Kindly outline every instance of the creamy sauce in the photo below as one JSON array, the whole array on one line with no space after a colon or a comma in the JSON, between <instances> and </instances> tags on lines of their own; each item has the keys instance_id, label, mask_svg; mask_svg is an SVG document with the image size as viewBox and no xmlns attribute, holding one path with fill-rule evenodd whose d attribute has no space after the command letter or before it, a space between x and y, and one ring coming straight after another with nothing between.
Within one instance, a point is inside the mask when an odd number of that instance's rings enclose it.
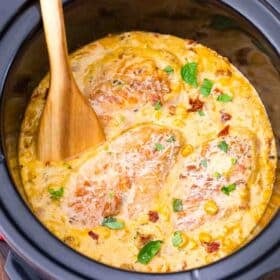
<instances>
[{"instance_id":1,"label":"creamy sauce","mask_svg":"<svg viewBox=\"0 0 280 280\"><path fill-rule=\"evenodd\" d=\"M71 57L72 70L81 90L89 100L104 127L107 142L94 150L89 150L73 159L63 162L42 163L36 159L36 135L49 84L49 76L45 77L33 93L22 124L19 155L25 192L34 213L45 226L59 238L74 249L94 259L113 266L131 270L151 272L165 272L185 270L211 263L231 253L241 247L262 216L272 193L275 168L275 143L271 127L264 108L255 90L241 73L224 58L213 51L190 40L183 40L173 36L139 32L132 32L108 37L92 43L75 52ZM139 251L146 245L160 239L159 251L145 264L139 258Z\"/></svg>"}]
</instances>

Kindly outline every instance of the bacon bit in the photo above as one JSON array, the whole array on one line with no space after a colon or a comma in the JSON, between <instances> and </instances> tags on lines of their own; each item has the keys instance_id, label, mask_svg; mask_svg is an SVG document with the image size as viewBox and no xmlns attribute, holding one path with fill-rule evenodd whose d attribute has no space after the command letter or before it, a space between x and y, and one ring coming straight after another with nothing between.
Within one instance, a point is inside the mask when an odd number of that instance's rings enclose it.
<instances>
[{"instance_id":1,"label":"bacon bit","mask_svg":"<svg viewBox=\"0 0 280 280\"><path fill-rule=\"evenodd\" d=\"M148 234L149 235L140 234L140 232L137 239L138 243L138 246L141 247L145 245L147 243L152 239L152 235Z\"/></svg>"},{"instance_id":2,"label":"bacon bit","mask_svg":"<svg viewBox=\"0 0 280 280\"><path fill-rule=\"evenodd\" d=\"M179 179L184 179L188 177L182 174L180 174L179 177Z\"/></svg>"},{"instance_id":3,"label":"bacon bit","mask_svg":"<svg viewBox=\"0 0 280 280\"><path fill-rule=\"evenodd\" d=\"M231 119L232 117L230 114L223 112L221 114L221 121L225 122Z\"/></svg>"},{"instance_id":4,"label":"bacon bit","mask_svg":"<svg viewBox=\"0 0 280 280\"><path fill-rule=\"evenodd\" d=\"M190 166L186 166L187 171L189 171L196 170L196 166L194 165L188 165Z\"/></svg>"},{"instance_id":5,"label":"bacon bit","mask_svg":"<svg viewBox=\"0 0 280 280\"><path fill-rule=\"evenodd\" d=\"M99 237L100 236L92 231L89 231L88 234L93 240L98 240Z\"/></svg>"},{"instance_id":6,"label":"bacon bit","mask_svg":"<svg viewBox=\"0 0 280 280\"><path fill-rule=\"evenodd\" d=\"M176 106L172 105L170 106L169 106L168 110L169 108L169 114L171 115L175 115L176 111Z\"/></svg>"},{"instance_id":7,"label":"bacon bit","mask_svg":"<svg viewBox=\"0 0 280 280\"><path fill-rule=\"evenodd\" d=\"M217 242L204 242L205 246L206 246L205 248L207 252L207 253L211 253L215 252L219 250L220 244Z\"/></svg>"},{"instance_id":8,"label":"bacon bit","mask_svg":"<svg viewBox=\"0 0 280 280\"><path fill-rule=\"evenodd\" d=\"M153 223L157 222L157 221L159 218L159 216L157 212L155 211L149 211L148 216L149 214L149 221L153 222Z\"/></svg>"},{"instance_id":9,"label":"bacon bit","mask_svg":"<svg viewBox=\"0 0 280 280\"><path fill-rule=\"evenodd\" d=\"M213 90L213 94L221 94L222 92L223 91L217 88L214 88Z\"/></svg>"},{"instance_id":10,"label":"bacon bit","mask_svg":"<svg viewBox=\"0 0 280 280\"><path fill-rule=\"evenodd\" d=\"M231 126L228 125L226 126L218 133L218 137L225 136L229 134L229 127Z\"/></svg>"},{"instance_id":11,"label":"bacon bit","mask_svg":"<svg viewBox=\"0 0 280 280\"><path fill-rule=\"evenodd\" d=\"M188 111L189 112L196 112L202 109L204 104L204 102L202 102L198 97L195 99L190 98L189 103L191 106L190 110L189 108Z\"/></svg>"}]
</instances>

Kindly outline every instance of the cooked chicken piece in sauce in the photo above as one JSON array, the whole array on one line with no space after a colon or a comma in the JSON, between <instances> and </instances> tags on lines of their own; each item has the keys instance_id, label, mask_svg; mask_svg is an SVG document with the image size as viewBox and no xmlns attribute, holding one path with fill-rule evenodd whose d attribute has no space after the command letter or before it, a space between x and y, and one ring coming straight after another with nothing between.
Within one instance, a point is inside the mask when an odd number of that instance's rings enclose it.
<instances>
[{"instance_id":1,"label":"cooked chicken piece in sauce","mask_svg":"<svg viewBox=\"0 0 280 280\"><path fill-rule=\"evenodd\" d=\"M66 211L68 215L70 223L77 226L84 227L92 227L101 223L104 217L115 215L121 213L125 217L131 217L143 213L148 212L150 204L157 195L176 159L180 146L180 135L176 132L169 129L153 125L144 125L128 131L120 136L109 144L108 151L102 151L82 166L76 175L71 178L66 197Z\"/></svg>"},{"instance_id":2,"label":"cooked chicken piece in sauce","mask_svg":"<svg viewBox=\"0 0 280 280\"><path fill-rule=\"evenodd\" d=\"M250 178L254 174L255 164L254 139L246 136L224 136L216 139L207 143L197 150L189 157L183 161L178 183L174 189L174 197L178 196L182 201L182 210L173 214L173 219L175 226L179 229L183 229L192 230L211 220L220 219L228 216L235 211L241 209L248 207L249 201L249 191L247 188ZM212 207L208 212L208 208ZM210 211L210 215L206 214Z\"/></svg>"},{"instance_id":3,"label":"cooked chicken piece in sauce","mask_svg":"<svg viewBox=\"0 0 280 280\"><path fill-rule=\"evenodd\" d=\"M158 68L153 60L148 58L138 57L132 54L120 54L119 57L112 61L103 64L99 67L94 68L94 74L89 75L92 77L88 82L85 91L100 120L106 125L112 118L112 114L122 109L129 110L134 110L148 103L153 105L157 102L163 103L163 95L170 93L170 86L167 74Z\"/></svg>"}]
</instances>

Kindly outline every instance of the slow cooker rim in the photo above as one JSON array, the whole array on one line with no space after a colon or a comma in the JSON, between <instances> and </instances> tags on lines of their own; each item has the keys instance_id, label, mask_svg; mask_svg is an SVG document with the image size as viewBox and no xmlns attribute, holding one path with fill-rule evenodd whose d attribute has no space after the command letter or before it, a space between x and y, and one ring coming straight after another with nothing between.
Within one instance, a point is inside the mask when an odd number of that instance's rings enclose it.
<instances>
[{"instance_id":1,"label":"slow cooker rim","mask_svg":"<svg viewBox=\"0 0 280 280\"><path fill-rule=\"evenodd\" d=\"M16 192L13 194L17 195L17 194L12 183L12 179L7 177L8 169L8 167L2 162L1 167L0 165L0 175L2 174L1 173L6 174L7 183L11 189L12 189ZM25 208L26 207L25 211L27 210L37 224L46 231L46 233L50 235L50 234L37 220L27 207L23 201L21 197L20 196L21 202ZM107 269L112 269L114 274L118 271L123 273L128 273L125 271L116 269L99 263L94 261L90 260L91 264L95 263L97 265L101 265ZM231 258L235 255L233 254L209 266L198 269L199 270L203 270L209 268L211 268L220 262L226 261L228 257L229 258ZM7 231L6 233L6 229L8 228L8 224L9 220L7 220L7 216L4 216L4 212L0 214L2 215L2 219L6 221L7 228L4 226L3 231L6 236L10 236L9 235ZM255 242L262 234L263 233L272 227L270 226L263 230L263 232L259 235L258 235L256 239L252 241L248 244L239 250L244 250L247 246L252 245L252 242ZM12 239L10 241L8 237L8 241L10 242L12 246L16 248L20 248L19 243ZM279 214L278 216L274 217L273 221L271 221L271 225L272 224L278 221L278 225L277 223L275 224L279 226L280 218ZM149 274L147 273L130 272L129 270L129 274L130 273L147 276L147 275L151 275L155 276L159 274ZM50 237L57 242L58 242L62 243L59 245L62 245L68 249L70 249L55 237L51 235ZM160 274L160 280L161 278L162 280L163 276L168 276L168 279L171 279L170 276L175 274L173 273L171 274ZM191 272L189 271L185 272L177 272L176 275L180 275L181 273L185 274ZM9 225L12 226L12 225L16 228L14 222ZM85 258L89 260L87 257L80 255L80 257ZM7 70L10 69L10 63L7 68ZM10 221L11 221L15 222L13 218L12 217ZM278 240L275 244L279 244L279 239ZM73 253L74 253L79 255L80 254L73 251ZM6 75L2 75L7 77L8 73L7 72ZM20 231L24 232L23 230L19 228ZM238 252L234 254L237 254L241 251L238 251ZM25 238L26 241L29 238ZM39 247L35 246L40 250ZM32 257L30 259L34 260ZM32 242L32 246L33 246L33 242L31 241ZM21 43L24 44L24 42ZM20 234L17 235L20 236ZM25 253L22 254L25 255ZM48 256L50 256L49 253ZM1 93L2 95L2 90ZM2 201L2 196L1 199ZM125 276L124 274L122 275Z\"/></svg>"}]
</instances>

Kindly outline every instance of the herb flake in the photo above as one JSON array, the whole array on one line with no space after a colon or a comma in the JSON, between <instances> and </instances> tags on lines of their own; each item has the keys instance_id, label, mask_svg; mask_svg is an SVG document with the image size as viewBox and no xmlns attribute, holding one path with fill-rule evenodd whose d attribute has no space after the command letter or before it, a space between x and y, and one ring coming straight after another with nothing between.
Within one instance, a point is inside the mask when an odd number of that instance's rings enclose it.
<instances>
[{"instance_id":1,"label":"herb flake","mask_svg":"<svg viewBox=\"0 0 280 280\"><path fill-rule=\"evenodd\" d=\"M114 191L110 191L109 194L109 198L112 199L113 199L115 195Z\"/></svg>"},{"instance_id":2,"label":"herb flake","mask_svg":"<svg viewBox=\"0 0 280 280\"><path fill-rule=\"evenodd\" d=\"M64 192L64 188L62 187L56 190L52 189L48 189L48 191L50 195L51 199L56 200L60 199L63 196Z\"/></svg>"},{"instance_id":3,"label":"herb flake","mask_svg":"<svg viewBox=\"0 0 280 280\"><path fill-rule=\"evenodd\" d=\"M212 81L208 79L204 79L202 84L200 88L200 92L204 97L208 97L210 94L213 86L213 82Z\"/></svg>"},{"instance_id":4,"label":"herb flake","mask_svg":"<svg viewBox=\"0 0 280 280\"><path fill-rule=\"evenodd\" d=\"M228 144L224 141L221 141L220 143L219 141L218 148L226 153L228 152L229 148Z\"/></svg>"},{"instance_id":5,"label":"herb flake","mask_svg":"<svg viewBox=\"0 0 280 280\"><path fill-rule=\"evenodd\" d=\"M231 102L233 99L233 97L225 93L220 94L217 98L217 101L225 103Z\"/></svg>"},{"instance_id":6,"label":"herb flake","mask_svg":"<svg viewBox=\"0 0 280 280\"><path fill-rule=\"evenodd\" d=\"M159 101L157 101L154 105L154 109L157 111L161 109L162 107L162 103Z\"/></svg>"},{"instance_id":7,"label":"herb flake","mask_svg":"<svg viewBox=\"0 0 280 280\"><path fill-rule=\"evenodd\" d=\"M172 244L174 247L178 247L182 244L183 240L182 235L180 231L175 231L177 232L174 232L171 239L172 243Z\"/></svg>"},{"instance_id":8,"label":"herb flake","mask_svg":"<svg viewBox=\"0 0 280 280\"><path fill-rule=\"evenodd\" d=\"M203 110L199 110L198 113L200 116L205 116L205 114Z\"/></svg>"},{"instance_id":9,"label":"herb flake","mask_svg":"<svg viewBox=\"0 0 280 280\"><path fill-rule=\"evenodd\" d=\"M201 159L200 165L206 168L207 166L207 161L208 160L204 159L202 161Z\"/></svg>"},{"instance_id":10,"label":"herb flake","mask_svg":"<svg viewBox=\"0 0 280 280\"><path fill-rule=\"evenodd\" d=\"M175 212L179 212L183 210L183 204L181 199L174 198L172 202L173 211Z\"/></svg>"},{"instance_id":11,"label":"herb flake","mask_svg":"<svg viewBox=\"0 0 280 280\"><path fill-rule=\"evenodd\" d=\"M218 172L216 172L213 174L214 178L218 179L221 178L221 174Z\"/></svg>"},{"instance_id":12,"label":"herb flake","mask_svg":"<svg viewBox=\"0 0 280 280\"><path fill-rule=\"evenodd\" d=\"M167 66L162 70L164 71L168 74L172 74L174 71L174 69L169 65Z\"/></svg>"},{"instance_id":13,"label":"herb flake","mask_svg":"<svg viewBox=\"0 0 280 280\"><path fill-rule=\"evenodd\" d=\"M171 143L176 141L176 139L174 135L171 135L166 141L166 142Z\"/></svg>"},{"instance_id":14,"label":"herb flake","mask_svg":"<svg viewBox=\"0 0 280 280\"><path fill-rule=\"evenodd\" d=\"M155 149L156 151L160 151L164 150L164 146L162 144L158 143L155 144Z\"/></svg>"},{"instance_id":15,"label":"herb flake","mask_svg":"<svg viewBox=\"0 0 280 280\"><path fill-rule=\"evenodd\" d=\"M225 194L227 195L231 195L229 194L236 189L236 184L234 183L232 184L230 184L222 187L221 191Z\"/></svg>"}]
</instances>

